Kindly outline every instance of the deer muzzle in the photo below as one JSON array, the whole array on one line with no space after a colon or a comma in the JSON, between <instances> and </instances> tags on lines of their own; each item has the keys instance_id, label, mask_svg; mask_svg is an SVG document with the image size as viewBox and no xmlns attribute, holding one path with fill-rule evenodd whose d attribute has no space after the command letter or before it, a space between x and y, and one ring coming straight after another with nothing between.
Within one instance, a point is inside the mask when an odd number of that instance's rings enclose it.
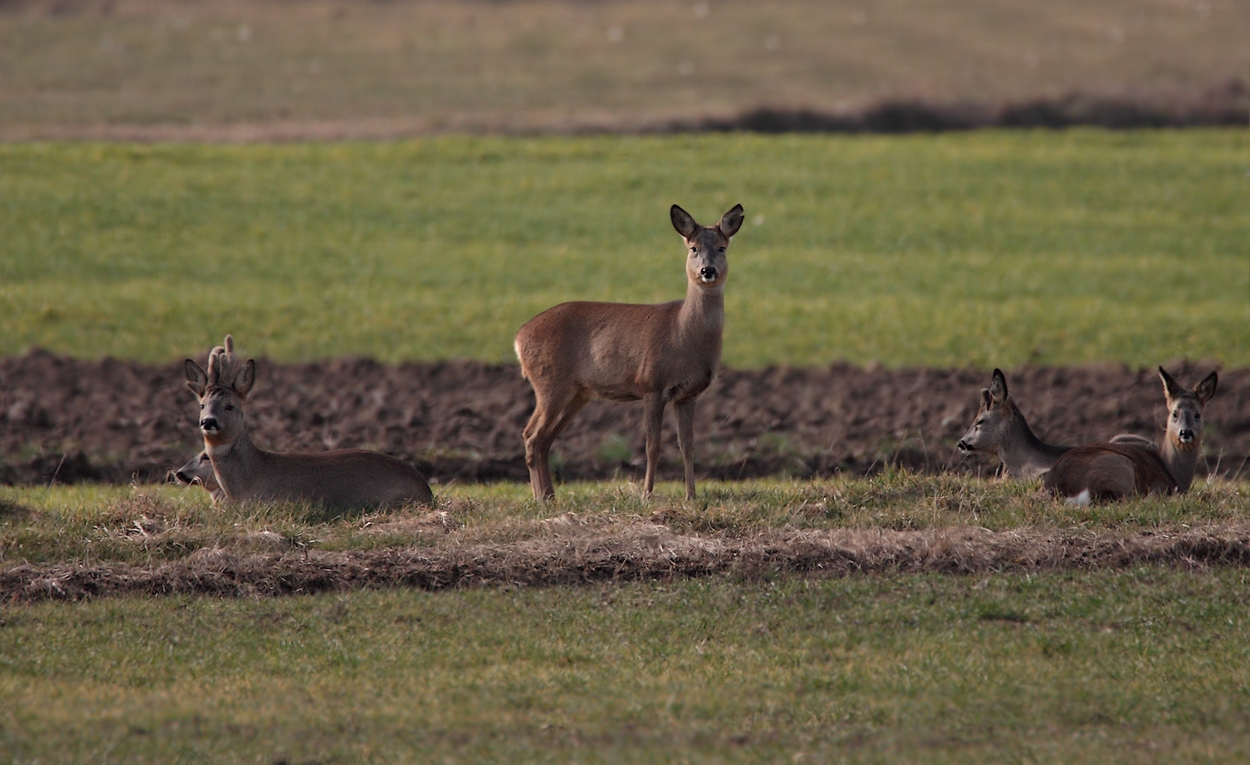
<instances>
[{"instance_id":1,"label":"deer muzzle","mask_svg":"<svg viewBox=\"0 0 1250 765\"><path fill-rule=\"evenodd\" d=\"M702 268L701 267L699 274L702 281L706 283L715 281L718 275L717 269L715 267L707 266Z\"/></svg>"},{"instance_id":2,"label":"deer muzzle","mask_svg":"<svg viewBox=\"0 0 1250 765\"><path fill-rule=\"evenodd\" d=\"M1181 429L1178 434L1178 440L1182 443L1186 444L1191 443L1195 440L1195 435L1193 430L1189 429Z\"/></svg>"},{"instance_id":3,"label":"deer muzzle","mask_svg":"<svg viewBox=\"0 0 1250 765\"><path fill-rule=\"evenodd\" d=\"M972 451L971 447L965 441L961 439L956 446L957 450L963 454L967 454Z\"/></svg>"},{"instance_id":4,"label":"deer muzzle","mask_svg":"<svg viewBox=\"0 0 1250 765\"><path fill-rule=\"evenodd\" d=\"M202 430L207 433L217 432L220 428L217 418L209 417L200 420L199 424Z\"/></svg>"}]
</instances>

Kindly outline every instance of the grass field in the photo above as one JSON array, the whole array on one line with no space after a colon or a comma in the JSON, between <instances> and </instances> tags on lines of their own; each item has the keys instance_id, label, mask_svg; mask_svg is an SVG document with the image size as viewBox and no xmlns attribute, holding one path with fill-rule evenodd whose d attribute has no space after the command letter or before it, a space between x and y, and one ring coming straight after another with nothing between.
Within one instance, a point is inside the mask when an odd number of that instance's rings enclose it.
<instances>
[{"instance_id":1,"label":"grass field","mask_svg":"<svg viewBox=\"0 0 1250 765\"><path fill-rule=\"evenodd\" d=\"M732 248L724 361L729 365L861 363L1003 366L1118 360L1147 366L1184 355L1241 367L1249 363L1245 195L1249 185L1245 131L1132 132L975 133L897 138L716 136L558 139L447 138L393 143L259 146L42 144L0 145L0 354L18 354L35 344L87 358L105 354L160 362L197 354L232 331L247 354L291 360L358 354L389 361L459 357L508 360L515 329L544 307L569 299L660 301L684 295L680 241L668 223L667 206L677 201L705 222L741 201L749 221Z\"/></svg>"},{"instance_id":2,"label":"grass field","mask_svg":"<svg viewBox=\"0 0 1250 765\"><path fill-rule=\"evenodd\" d=\"M407 589L365 590L289 598L117 597L77 603L5 604L0 615L0 737L8 761L387 762L413 761L774 762L781 760L867 762L1228 762L1250 755L1250 640L1245 567L1178 565L945 574L762 574L534 588L503 585L438 592ZM808 483L773 481L707 485L699 503L679 502L675 483L647 506L617 484L567 486L553 506L537 505L514 485L450 487L439 502L454 523L436 531L418 524L424 510L334 518L297 506L212 510L199 489L71 487L0 489L0 539L8 570L20 562L105 567L156 566L210 547L241 554L266 554L258 534L269 531L286 550L356 550L501 545L520 558L528 540L575 544L570 518L614 526L658 518L675 532L727 540L782 529L937 529L972 525L990 530L1077 529L1083 538L1135 531L1157 536L1244 519L1246 485L1215 481L1181 497L1073 509L1040 497L1027 485L902 474Z\"/></svg>"},{"instance_id":3,"label":"grass field","mask_svg":"<svg viewBox=\"0 0 1250 765\"><path fill-rule=\"evenodd\" d=\"M5 608L0 634L0 732L9 762L398 762L418 761L744 762L1231 762L1250 757L1250 621L1246 617L1247 574L1243 568L1198 572L1142 567L1128 571L975 578L912 576L735 583L716 579L604 587L445 592L393 591L254 601L175 597Z\"/></svg>"},{"instance_id":4,"label":"grass field","mask_svg":"<svg viewBox=\"0 0 1250 765\"><path fill-rule=\"evenodd\" d=\"M0 136L91 135L93 129L124 125L150 136L372 135L462 129L525 130L591 125L617 127L727 114L764 105L838 110L882 98L993 101L1059 95L1070 91L1189 98L1209 87L1247 77L1250 10L1238 0L1185 3L1168 0L1064 0L1036 6L980 0L957 0L936 5L918 0L787 0L763 4L742 0L659 2L654 0L479 2L448 0L372 3L330 0L288 3L233 0L202 4L176 0L21 0L0 5ZM250 133L222 129L237 124L256 126Z\"/></svg>"}]
</instances>

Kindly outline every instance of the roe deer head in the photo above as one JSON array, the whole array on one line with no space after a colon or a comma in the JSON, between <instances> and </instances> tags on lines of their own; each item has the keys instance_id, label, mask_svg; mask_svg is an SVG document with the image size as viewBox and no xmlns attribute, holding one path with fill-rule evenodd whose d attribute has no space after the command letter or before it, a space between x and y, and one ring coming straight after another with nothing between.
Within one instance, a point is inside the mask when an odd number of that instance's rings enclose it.
<instances>
[{"instance_id":1,"label":"roe deer head","mask_svg":"<svg viewBox=\"0 0 1250 765\"><path fill-rule=\"evenodd\" d=\"M514 345L525 378L535 390L536 408L523 432L527 465L534 495L538 500L555 496L548 458L553 442L585 404L596 397L614 401L643 400L647 464L643 492L645 498L652 493L660 450L660 436L664 407L672 401L677 416L678 438L683 458L687 498L694 498L693 441L694 406L696 399L710 384L720 359L724 318L724 288L728 273L727 250L745 217L741 205L735 205L713 226L702 226L678 205L671 206L670 220L686 245L686 299L653 305L576 302L562 303L534 317L519 330Z\"/></svg>"},{"instance_id":2,"label":"roe deer head","mask_svg":"<svg viewBox=\"0 0 1250 765\"><path fill-rule=\"evenodd\" d=\"M252 442L244 417L244 403L255 382L255 361L249 359L243 367L237 367L231 335L226 337L225 346L212 349L206 373L189 358L184 365L188 386L198 398L201 411L199 424L217 482L230 501L309 501L334 509L408 503L432 504L432 493L424 477L407 462L381 453L363 450L338 450L319 453L278 453L262 450Z\"/></svg>"},{"instance_id":3,"label":"roe deer head","mask_svg":"<svg viewBox=\"0 0 1250 765\"><path fill-rule=\"evenodd\" d=\"M173 473L177 481L185 485L199 484L211 495L214 505L224 501L226 497L216 480L210 459L205 451L202 451Z\"/></svg>"}]
</instances>

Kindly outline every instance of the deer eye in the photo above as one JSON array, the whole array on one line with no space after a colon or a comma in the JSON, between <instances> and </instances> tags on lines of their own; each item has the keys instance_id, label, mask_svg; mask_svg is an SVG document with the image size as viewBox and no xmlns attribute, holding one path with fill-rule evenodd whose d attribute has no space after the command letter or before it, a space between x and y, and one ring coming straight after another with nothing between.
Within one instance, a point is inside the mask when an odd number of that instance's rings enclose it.
<instances>
[{"instance_id":1,"label":"deer eye","mask_svg":"<svg viewBox=\"0 0 1250 765\"><path fill-rule=\"evenodd\" d=\"M723 254L726 250L726 247L722 246L721 246L719 247L718 248L718 252Z\"/></svg>"},{"instance_id":2,"label":"deer eye","mask_svg":"<svg viewBox=\"0 0 1250 765\"><path fill-rule=\"evenodd\" d=\"M232 405L226 405L225 408L228 411L232 411L234 410L234 406Z\"/></svg>"}]
</instances>

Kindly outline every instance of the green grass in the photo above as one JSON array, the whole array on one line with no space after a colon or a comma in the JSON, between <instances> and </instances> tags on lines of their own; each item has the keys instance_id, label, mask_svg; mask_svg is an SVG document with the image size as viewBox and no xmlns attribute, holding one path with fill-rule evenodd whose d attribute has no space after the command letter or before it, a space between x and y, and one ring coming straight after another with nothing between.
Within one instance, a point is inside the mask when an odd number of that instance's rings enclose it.
<instances>
[{"instance_id":1,"label":"green grass","mask_svg":"<svg viewBox=\"0 0 1250 765\"><path fill-rule=\"evenodd\" d=\"M0 145L0 354L18 354L35 344L87 358L106 354L155 362L197 354L233 331L244 353L289 360L360 354L390 361L463 357L508 361L514 332L529 316L566 299L660 301L684 295L680 242L668 223L667 206L676 201L707 223L737 201L746 205L747 223L731 249L724 362L732 366L852 362L995 366L1116 360L1145 366L1181 356L1248 365L1245 243L1250 237L1245 131L1006 133L897 137L446 138L392 143L253 146L47 144Z\"/></svg>"},{"instance_id":2,"label":"green grass","mask_svg":"<svg viewBox=\"0 0 1250 765\"><path fill-rule=\"evenodd\" d=\"M5 604L0 612L0 746L10 762L406 762L410 761L755 762L1228 762L1250 755L1250 623L1245 610L1250 574L1243 567L1150 567L1001 574L810 577L770 574L574 587L491 587L432 592L401 589L280 598L114 597L75 603ZM611 524L657 516L676 533L731 537L781 529L894 528L1078 529L1082 535L1143 531L1160 534L1244 519L1247 485L1220 481L1199 484L1187 495L1075 509L1041 496L1033 485L891 472L867 480L707 482L697 502L679 500L680 485L664 483L648 505L628 483L562 485L555 503L540 505L517 483L443 487L438 506L453 522L450 530L430 528L421 509L336 517L299 505L212 508L201 489L95 486L0 488L0 568L28 564L157 565L212 547L240 553L298 549L349 550L517 543L560 534L561 517Z\"/></svg>"},{"instance_id":3,"label":"green grass","mask_svg":"<svg viewBox=\"0 0 1250 765\"><path fill-rule=\"evenodd\" d=\"M1193 572L1141 567L1133 570L973 578L929 576L737 583L717 579L602 587L446 592L395 591L251 601L177 597L6 607L0 616L0 736L8 762L323 762L498 761L667 762L1230 762L1250 756L1250 625L1245 606L1250 574L1240 568Z\"/></svg>"},{"instance_id":4,"label":"green grass","mask_svg":"<svg viewBox=\"0 0 1250 765\"><path fill-rule=\"evenodd\" d=\"M199 488L94 486L0 487L0 548L6 561L38 564L111 562L150 565L187 558L198 550L217 548L245 552L299 549L364 550L415 545L452 548L477 544L509 544L559 533L544 522L570 513L596 524L635 522L655 516L677 534L741 537L777 529L941 529L968 525L998 531L1016 529L1079 529L1090 532L1172 531L1242 520L1246 515L1248 486L1245 482L1199 481L1188 494L1082 507L1067 506L1042 493L1037 485L953 476L928 476L904 473L884 473L870 479L846 478L806 482L779 480L701 483L699 499L687 502L678 483L661 484L651 502L641 501L637 485L612 482L562 485L552 503L535 503L527 485L510 483L445 487L439 491L437 509L449 514L450 531L421 508L366 514L328 515L320 508L288 504L213 507Z\"/></svg>"}]
</instances>

